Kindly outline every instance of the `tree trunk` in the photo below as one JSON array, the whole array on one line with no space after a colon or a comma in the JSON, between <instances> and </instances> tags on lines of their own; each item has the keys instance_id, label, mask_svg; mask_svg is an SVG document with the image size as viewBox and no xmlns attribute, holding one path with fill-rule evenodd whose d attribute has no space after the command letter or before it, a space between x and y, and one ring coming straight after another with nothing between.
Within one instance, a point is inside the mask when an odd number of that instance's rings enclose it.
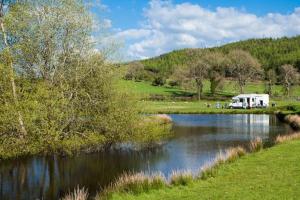
<instances>
[{"instance_id":1,"label":"tree trunk","mask_svg":"<svg viewBox=\"0 0 300 200\"><path fill-rule=\"evenodd\" d=\"M19 136L22 138L27 135L27 132L24 124L23 117L20 111L19 112L18 103L18 98L17 94L15 81L14 76L14 72L13 63L11 59L9 62L10 71L9 69L9 75L12 91L14 102L14 104L16 108L18 115L18 120L20 128L21 135ZM7 40L7 36L5 32L4 24L2 19L0 19L0 23L1 29L3 36L5 46L9 49L8 41Z\"/></svg>"},{"instance_id":2,"label":"tree trunk","mask_svg":"<svg viewBox=\"0 0 300 200\"><path fill-rule=\"evenodd\" d=\"M198 83L197 87L198 99L199 102L201 100L202 96L202 84L199 85Z\"/></svg>"},{"instance_id":3,"label":"tree trunk","mask_svg":"<svg viewBox=\"0 0 300 200\"><path fill-rule=\"evenodd\" d=\"M240 85L240 94L243 94L244 92L244 86Z\"/></svg>"}]
</instances>

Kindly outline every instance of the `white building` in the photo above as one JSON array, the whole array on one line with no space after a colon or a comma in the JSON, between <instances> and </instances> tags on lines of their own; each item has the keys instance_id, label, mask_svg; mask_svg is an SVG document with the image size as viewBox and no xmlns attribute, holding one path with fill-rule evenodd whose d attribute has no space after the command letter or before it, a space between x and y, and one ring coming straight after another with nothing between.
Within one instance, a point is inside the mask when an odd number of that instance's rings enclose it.
<instances>
[{"instance_id":1,"label":"white building","mask_svg":"<svg viewBox=\"0 0 300 200\"><path fill-rule=\"evenodd\" d=\"M265 108L269 106L269 95L267 94L241 94L232 98L232 103L229 104L229 107L232 108L245 108L243 109L250 108Z\"/></svg>"}]
</instances>

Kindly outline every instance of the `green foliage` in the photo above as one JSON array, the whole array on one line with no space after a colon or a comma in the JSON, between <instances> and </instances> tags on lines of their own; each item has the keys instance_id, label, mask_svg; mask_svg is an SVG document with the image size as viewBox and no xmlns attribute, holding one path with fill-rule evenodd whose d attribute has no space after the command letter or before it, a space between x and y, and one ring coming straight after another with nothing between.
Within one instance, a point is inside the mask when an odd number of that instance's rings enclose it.
<instances>
[{"instance_id":1,"label":"green foliage","mask_svg":"<svg viewBox=\"0 0 300 200\"><path fill-rule=\"evenodd\" d=\"M157 140L160 134L164 134L167 130L164 126L160 127L161 123L153 122L137 126L137 121L141 120L136 108L136 100L125 92L121 92L116 85L117 78L114 66L104 59L103 53L95 53L93 45L90 40L92 32L92 18L82 0L61 0L48 1L40 0L36 1L17 2L9 7L9 11L4 17L6 33L10 42L8 46L1 46L0 61L0 91L0 159L29 154L58 152L69 153L86 148L97 149L104 144L108 146L125 141L135 142L136 137L140 140L142 134L146 136L143 142ZM22 135L18 134L20 130L20 116L22 116L23 123L26 128L26 134ZM11 79L15 79L16 92L12 86Z\"/></svg>"},{"instance_id":2,"label":"green foliage","mask_svg":"<svg viewBox=\"0 0 300 200\"><path fill-rule=\"evenodd\" d=\"M192 60L190 59L195 59L201 55L206 51L214 51L227 53L234 49L239 49L250 52L251 55L258 59L264 69L267 70L272 68L278 72L279 67L284 64L291 64L295 66L300 71L300 36L299 36L289 38L285 37L277 39L265 38L267 39L252 39L244 41L237 42L218 47L207 49L188 49L178 50L153 58L141 61L144 65L146 70L150 70L155 71L160 74L162 74L166 77L170 76L178 66L186 65Z\"/></svg>"},{"instance_id":3,"label":"green foliage","mask_svg":"<svg viewBox=\"0 0 300 200\"><path fill-rule=\"evenodd\" d=\"M163 86L165 83L166 82L164 78L160 76L157 77L156 76L152 82L152 85L155 86Z\"/></svg>"}]
</instances>

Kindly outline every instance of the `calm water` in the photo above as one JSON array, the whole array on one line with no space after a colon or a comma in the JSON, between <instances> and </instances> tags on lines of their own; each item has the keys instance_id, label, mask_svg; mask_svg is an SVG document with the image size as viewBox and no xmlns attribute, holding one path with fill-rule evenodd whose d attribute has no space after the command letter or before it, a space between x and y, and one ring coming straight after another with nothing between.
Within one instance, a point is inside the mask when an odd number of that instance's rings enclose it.
<instances>
[{"instance_id":1,"label":"calm water","mask_svg":"<svg viewBox=\"0 0 300 200\"><path fill-rule=\"evenodd\" d=\"M165 145L154 150L141 151L121 150L117 150L86 155L85 154L74 157L61 157L57 156L47 157L38 156L10 161L0 162L0 199L56 199L77 186L88 188L90 193L93 194L125 171L134 171L138 172L142 171L149 172L161 171L167 176L173 170L187 169L197 172L200 167L213 159L218 152L232 146L245 145L252 139L259 136L267 141L273 138L278 134L290 132L289 128L277 120L275 116L271 115L255 115L251 114L233 115L219 115L171 115L174 122L174 127L175 137L167 141Z\"/></svg>"}]
</instances>

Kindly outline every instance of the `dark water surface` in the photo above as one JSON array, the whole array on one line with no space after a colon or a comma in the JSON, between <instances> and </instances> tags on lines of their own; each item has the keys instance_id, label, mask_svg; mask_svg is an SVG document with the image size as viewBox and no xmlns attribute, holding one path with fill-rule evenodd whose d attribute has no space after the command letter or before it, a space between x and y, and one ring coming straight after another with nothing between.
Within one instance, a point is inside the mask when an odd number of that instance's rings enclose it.
<instances>
[{"instance_id":1,"label":"dark water surface","mask_svg":"<svg viewBox=\"0 0 300 200\"><path fill-rule=\"evenodd\" d=\"M252 139L256 137L260 137L267 141L273 139L276 135L286 133L290 131L288 127L277 120L277 118L273 115L237 114L231 115L216 114L212 115L171 115L174 122L174 130L175 136L169 140L161 147L154 150L133 151L131 150L116 150L91 154L84 154L74 157L67 157L53 156L49 157L37 156L1 162L0 165L0 200L13 199L57 199L67 192L78 186L87 188L92 195L102 187L110 183L116 177L120 175L125 171L146 172L151 172L160 171L166 175L170 174L172 170L182 170L187 169L197 172L201 166L213 159L218 152L232 146L245 145Z\"/></svg>"}]
</instances>

